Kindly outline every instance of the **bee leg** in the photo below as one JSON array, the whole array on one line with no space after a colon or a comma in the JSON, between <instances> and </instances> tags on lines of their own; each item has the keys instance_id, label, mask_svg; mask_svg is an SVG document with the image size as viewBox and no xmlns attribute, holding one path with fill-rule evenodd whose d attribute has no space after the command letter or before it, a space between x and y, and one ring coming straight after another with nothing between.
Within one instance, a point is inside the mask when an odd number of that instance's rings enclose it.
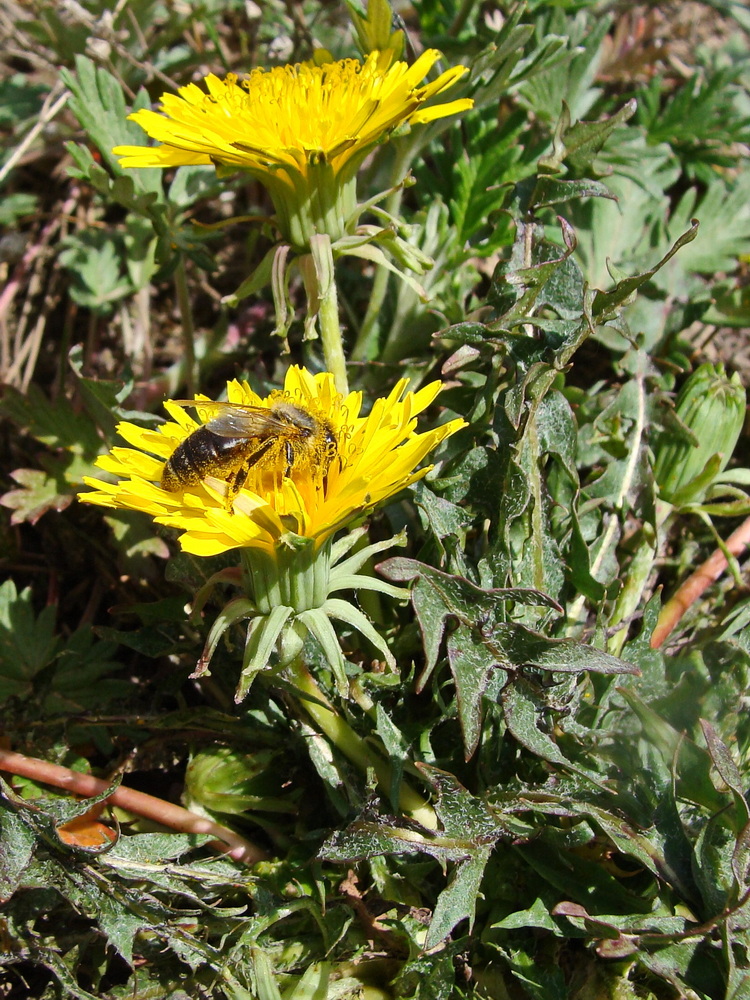
<instances>
[{"instance_id":1,"label":"bee leg","mask_svg":"<svg viewBox=\"0 0 750 1000\"><path fill-rule=\"evenodd\" d=\"M227 510L232 514L234 500L247 479L249 468L246 462L227 482L228 489L225 501Z\"/></svg>"},{"instance_id":2,"label":"bee leg","mask_svg":"<svg viewBox=\"0 0 750 1000\"><path fill-rule=\"evenodd\" d=\"M228 487L226 499L226 507L228 511L232 512L234 500L244 484L251 468L254 465L261 459L273 444L273 440L271 439L258 448L256 452L249 456L233 477L229 479L227 483Z\"/></svg>"},{"instance_id":3,"label":"bee leg","mask_svg":"<svg viewBox=\"0 0 750 1000\"><path fill-rule=\"evenodd\" d=\"M285 441L285 454L287 465L284 475L288 478L290 477L294 463L295 456L292 444L290 441Z\"/></svg>"}]
</instances>

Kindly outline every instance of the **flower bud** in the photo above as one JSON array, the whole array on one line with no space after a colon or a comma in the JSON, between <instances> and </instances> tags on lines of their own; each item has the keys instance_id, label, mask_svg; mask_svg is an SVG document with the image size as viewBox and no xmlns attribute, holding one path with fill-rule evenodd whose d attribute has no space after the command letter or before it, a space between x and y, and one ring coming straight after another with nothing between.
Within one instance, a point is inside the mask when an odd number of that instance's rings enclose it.
<instances>
[{"instance_id":1,"label":"flower bud","mask_svg":"<svg viewBox=\"0 0 750 1000\"><path fill-rule=\"evenodd\" d=\"M398 28L394 31L394 15L387 0L368 0L366 17L362 17L351 0L346 0L355 30L359 48L364 56L375 50L392 52L394 60L400 59L404 49L404 32Z\"/></svg>"},{"instance_id":2,"label":"flower bud","mask_svg":"<svg viewBox=\"0 0 750 1000\"><path fill-rule=\"evenodd\" d=\"M190 806L198 804L211 812L234 815L255 811L288 812L294 811L295 807L289 800L278 798L282 792L280 776L284 771L279 766L278 753L271 750L256 751L252 754L242 753L227 747L215 747L199 751L192 757L186 772L186 797Z\"/></svg>"},{"instance_id":3,"label":"flower bud","mask_svg":"<svg viewBox=\"0 0 750 1000\"><path fill-rule=\"evenodd\" d=\"M675 414L679 428L664 430L657 441L654 473L661 498L678 506L703 501L709 488L715 479L726 467L732 455L744 423L746 402L745 390L737 373L728 377L722 364L704 363L690 375L677 396Z\"/></svg>"}]
</instances>

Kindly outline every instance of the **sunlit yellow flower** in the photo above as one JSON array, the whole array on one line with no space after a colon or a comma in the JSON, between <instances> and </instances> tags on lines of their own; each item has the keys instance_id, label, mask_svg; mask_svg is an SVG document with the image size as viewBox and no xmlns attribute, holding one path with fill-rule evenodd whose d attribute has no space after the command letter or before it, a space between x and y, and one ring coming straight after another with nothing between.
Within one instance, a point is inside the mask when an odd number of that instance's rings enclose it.
<instances>
[{"instance_id":1,"label":"sunlit yellow flower","mask_svg":"<svg viewBox=\"0 0 750 1000\"><path fill-rule=\"evenodd\" d=\"M199 421L174 402L164 403L172 420L153 431L124 421L117 429L132 448L115 447L96 464L118 478L116 483L85 479L95 492L82 494L80 499L105 506L141 510L151 515L156 522L180 530L182 548L194 554L209 556L238 547L262 550L272 557L295 536L312 541L317 551L335 532L392 495L421 478L430 468L417 468L431 450L466 423L456 418L430 431L416 433L417 415L433 402L442 385L436 381L415 392L406 392L407 380L401 380L387 398L378 398L367 416L361 416L362 393L353 392L344 397L337 393L330 372L314 376L301 367L289 368L283 389L259 398L246 383L231 381L227 387L228 402L269 409L283 400L301 408L315 419L325 421L335 437L335 454L324 477L310 462L288 467L283 447L271 448L266 457L250 468L245 482L231 504L226 482L209 475L200 483L169 491L160 486L164 465L176 449L195 430L215 417L215 407L198 405Z\"/></svg>"},{"instance_id":2,"label":"sunlit yellow flower","mask_svg":"<svg viewBox=\"0 0 750 1000\"><path fill-rule=\"evenodd\" d=\"M355 175L368 152L400 125L425 123L472 107L470 98L426 106L427 102L450 87L467 71L463 66L452 67L427 84L422 82L441 53L428 49L411 65L393 59L393 51L371 52L363 62L353 59L334 61L325 53L314 62L252 71L243 82L231 73L223 80L211 74L204 79L208 93L193 83L161 97L161 114L144 108L129 116L162 146L119 146L114 149L123 167L167 167L204 163L246 170L264 184L272 197L282 235L294 246L306 247L313 233L327 233L334 242L343 235L356 207Z\"/></svg>"}]
</instances>

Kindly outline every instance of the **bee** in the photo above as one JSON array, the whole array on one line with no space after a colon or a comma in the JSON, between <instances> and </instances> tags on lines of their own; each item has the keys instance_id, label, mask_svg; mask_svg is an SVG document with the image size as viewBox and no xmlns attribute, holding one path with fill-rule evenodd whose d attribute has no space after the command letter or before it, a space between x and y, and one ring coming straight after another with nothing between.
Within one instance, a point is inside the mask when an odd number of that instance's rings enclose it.
<instances>
[{"instance_id":1,"label":"bee","mask_svg":"<svg viewBox=\"0 0 750 1000\"><path fill-rule=\"evenodd\" d=\"M326 418L312 412L302 405L279 399L268 408L234 403L174 400L179 406L195 406L216 412L216 416L189 434L166 461L161 478L161 487L171 493L200 483L209 475L228 482L227 509L231 509L234 500L253 468L278 469L281 462L285 464L283 476L288 477L296 470L309 469L314 479L322 482L338 452L338 440L332 425Z\"/></svg>"}]
</instances>

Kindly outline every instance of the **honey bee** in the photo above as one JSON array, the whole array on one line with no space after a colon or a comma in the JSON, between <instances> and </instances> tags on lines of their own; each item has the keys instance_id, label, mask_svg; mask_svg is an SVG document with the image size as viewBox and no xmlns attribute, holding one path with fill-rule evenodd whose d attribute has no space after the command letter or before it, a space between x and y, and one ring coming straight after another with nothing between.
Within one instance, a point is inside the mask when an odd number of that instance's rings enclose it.
<instances>
[{"instance_id":1,"label":"honey bee","mask_svg":"<svg viewBox=\"0 0 750 1000\"><path fill-rule=\"evenodd\" d=\"M315 480L322 481L338 451L337 436L331 424L326 418L312 412L303 406L280 399L267 408L243 404L189 400L174 400L180 406L195 406L216 413L207 423L190 433L175 450L165 464L161 479L161 487L171 493L198 484L210 475L227 482L227 509L231 509L234 500L253 467L279 468L280 461L284 463L283 476L288 477L296 470L308 469Z\"/></svg>"}]
</instances>

